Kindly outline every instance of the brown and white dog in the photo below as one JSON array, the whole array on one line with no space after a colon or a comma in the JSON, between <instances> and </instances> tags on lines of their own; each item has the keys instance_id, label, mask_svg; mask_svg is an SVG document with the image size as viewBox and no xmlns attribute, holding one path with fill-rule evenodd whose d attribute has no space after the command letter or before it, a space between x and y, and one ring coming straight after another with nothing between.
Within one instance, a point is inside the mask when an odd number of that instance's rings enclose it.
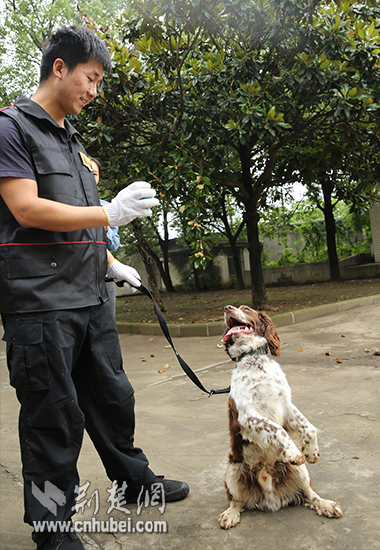
<instances>
[{"instance_id":1,"label":"brown and white dog","mask_svg":"<svg viewBox=\"0 0 380 550\"><path fill-rule=\"evenodd\" d=\"M231 505L218 517L221 527L228 529L239 523L242 508L275 511L292 504L303 504L330 518L341 517L342 511L335 502L322 499L312 490L309 474L304 462L316 463L320 455L315 428L292 403L290 387L280 365L268 355L278 356L280 349L279 336L270 318L265 314L243 305L237 308L228 304L225 308L225 321L227 329L223 339L227 353L236 364L231 377L231 387L229 399L229 412L231 445L225 483L228 499Z\"/></svg>"}]
</instances>

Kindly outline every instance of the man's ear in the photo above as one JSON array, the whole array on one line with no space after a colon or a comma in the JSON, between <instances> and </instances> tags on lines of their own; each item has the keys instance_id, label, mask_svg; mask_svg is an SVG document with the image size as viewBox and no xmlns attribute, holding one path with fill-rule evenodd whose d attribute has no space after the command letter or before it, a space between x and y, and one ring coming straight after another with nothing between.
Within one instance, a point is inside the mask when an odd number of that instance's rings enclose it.
<instances>
[{"instance_id":1,"label":"man's ear","mask_svg":"<svg viewBox=\"0 0 380 550\"><path fill-rule=\"evenodd\" d=\"M53 64L52 70L52 74L56 77L61 79L67 72L68 71L66 63L60 58L56 58Z\"/></svg>"}]
</instances>

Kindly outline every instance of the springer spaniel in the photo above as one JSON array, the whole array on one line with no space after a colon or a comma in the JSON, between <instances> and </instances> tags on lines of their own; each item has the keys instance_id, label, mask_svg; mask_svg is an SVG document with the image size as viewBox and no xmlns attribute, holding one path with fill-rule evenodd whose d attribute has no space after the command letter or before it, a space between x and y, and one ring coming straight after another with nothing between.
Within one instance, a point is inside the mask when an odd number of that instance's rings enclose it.
<instances>
[{"instance_id":1,"label":"springer spaniel","mask_svg":"<svg viewBox=\"0 0 380 550\"><path fill-rule=\"evenodd\" d=\"M280 365L268 355L278 356L280 348L279 336L270 318L265 314L243 305L237 308L228 304L225 308L225 321L227 329L223 339L227 353L237 365L232 373L229 401L229 413L231 445L225 483L228 498L230 505L218 518L222 528L228 529L238 524L243 508L275 511L292 504L298 505L303 503L329 518L339 517L343 514L337 503L322 499L312 490L309 474L304 462L316 463L320 455L317 440L317 430L292 403L290 388Z\"/></svg>"}]
</instances>

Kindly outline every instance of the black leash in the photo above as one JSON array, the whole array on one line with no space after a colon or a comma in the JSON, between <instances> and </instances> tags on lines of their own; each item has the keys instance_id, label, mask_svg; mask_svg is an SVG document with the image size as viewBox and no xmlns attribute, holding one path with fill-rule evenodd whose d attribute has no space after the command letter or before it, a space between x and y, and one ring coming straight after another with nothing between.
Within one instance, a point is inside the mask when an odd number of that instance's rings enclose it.
<instances>
[{"instance_id":1,"label":"black leash","mask_svg":"<svg viewBox=\"0 0 380 550\"><path fill-rule=\"evenodd\" d=\"M147 296L152 300L157 317L162 331L167 340L170 344L177 358L177 359L183 370L192 381L199 389L208 394L209 397L215 394L222 394L230 392L230 387L222 389L216 390L207 390L190 367L182 358L175 349L167 324L163 314L159 307L155 301L150 291L142 285L139 287L134 287L139 291ZM117 286L122 287L124 283L123 281L116 282Z\"/></svg>"}]
</instances>

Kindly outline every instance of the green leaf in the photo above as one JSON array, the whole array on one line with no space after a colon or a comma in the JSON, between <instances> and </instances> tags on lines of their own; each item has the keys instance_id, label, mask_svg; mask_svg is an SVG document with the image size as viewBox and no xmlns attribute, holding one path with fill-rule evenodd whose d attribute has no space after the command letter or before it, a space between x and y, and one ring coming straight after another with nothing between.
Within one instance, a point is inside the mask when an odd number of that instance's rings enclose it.
<instances>
[{"instance_id":1,"label":"green leaf","mask_svg":"<svg viewBox=\"0 0 380 550\"><path fill-rule=\"evenodd\" d=\"M340 18L336 13L335 18L335 23L333 29L334 31L338 30L339 26L340 28L341 20Z\"/></svg>"}]
</instances>

